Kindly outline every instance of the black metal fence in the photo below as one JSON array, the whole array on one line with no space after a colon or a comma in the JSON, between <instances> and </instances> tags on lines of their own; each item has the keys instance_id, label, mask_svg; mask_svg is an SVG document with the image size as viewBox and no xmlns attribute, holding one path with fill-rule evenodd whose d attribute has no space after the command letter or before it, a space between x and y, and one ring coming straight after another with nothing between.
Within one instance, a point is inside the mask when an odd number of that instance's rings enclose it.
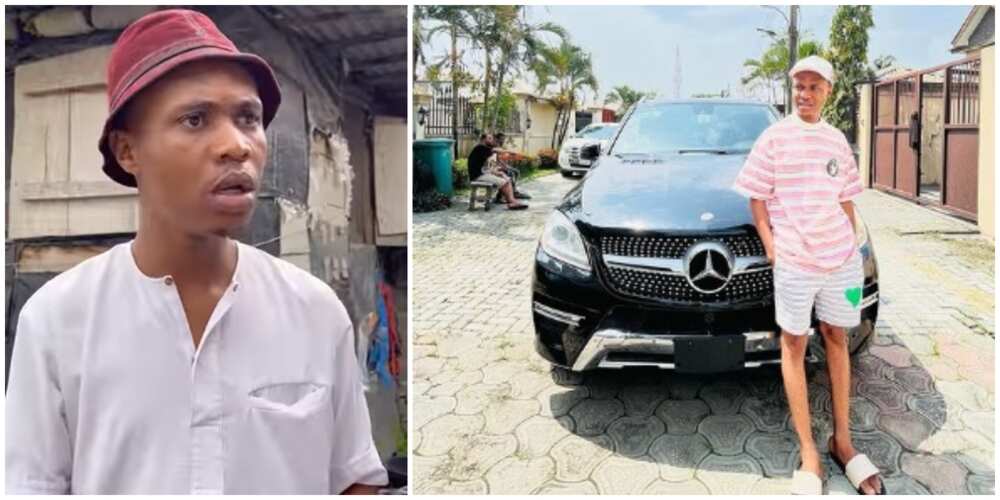
<instances>
[{"instance_id":1,"label":"black metal fence","mask_svg":"<svg viewBox=\"0 0 1000 500\"><path fill-rule=\"evenodd\" d=\"M425 137L453 137L453 115L457 113L457 137L463 137L475 136L482 132L484 107L480 104L471 102L469 97L456 96L452 84L448 82L442 82L421 81L416 83L429 85L432 92L432 99L425 120L424 133ZM515 107L508 116L503 128L507 134L518 134L522 133L521 113Z\"/></svg>"}]
</instances>

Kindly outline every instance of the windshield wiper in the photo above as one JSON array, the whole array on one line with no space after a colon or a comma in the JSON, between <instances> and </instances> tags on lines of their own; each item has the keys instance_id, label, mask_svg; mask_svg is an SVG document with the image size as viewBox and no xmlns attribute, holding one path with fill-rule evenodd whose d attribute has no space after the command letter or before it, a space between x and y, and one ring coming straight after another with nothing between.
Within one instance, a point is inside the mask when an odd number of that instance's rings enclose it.
<instances>
[{"instance_id":1,"label":"windshield wiper","mask_svg":"<svg viewBox=\"0 0 1000 500\"><path fill-rule=\"evenodd\" d=\"M677 151L678 154L697 153L703 153L724 155L729 153L729 150L721 149L715 149L705 148L703 149L681 149Z\"/></svg>"}]
</instances>

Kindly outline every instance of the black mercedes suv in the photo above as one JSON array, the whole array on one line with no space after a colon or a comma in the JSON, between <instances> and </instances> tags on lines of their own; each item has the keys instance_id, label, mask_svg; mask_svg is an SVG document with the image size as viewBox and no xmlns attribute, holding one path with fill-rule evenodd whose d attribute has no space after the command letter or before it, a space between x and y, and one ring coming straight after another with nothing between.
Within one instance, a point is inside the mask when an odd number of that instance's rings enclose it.
<instances>
[{"instance_id":1,"label":"black mercedes suv","mask_svg":"<svg viewBox=\"0 0 1000 500\"><path fill-rule=\"evenodd\" d=\"M775 324L772 270L754 227L748 200L731 187L757 137L779 117L773 107L752 101L700 100L642 101L630 111L604 153L597 145L586 146L581 153L597 161L591 171L567 193L547 221L535 255L532 308L538 353L552 363L556 381L578 379L577 372L598 368L649 366L695 373L720 372L780 363L779 327ZM857 241L865 263L861 324L848 332L852 354L862 349L873 338L878 306L877 263L865 224L857 211ZM808 360L815 361L817 322L814 314Z\"/></svg>"}]
</instances>

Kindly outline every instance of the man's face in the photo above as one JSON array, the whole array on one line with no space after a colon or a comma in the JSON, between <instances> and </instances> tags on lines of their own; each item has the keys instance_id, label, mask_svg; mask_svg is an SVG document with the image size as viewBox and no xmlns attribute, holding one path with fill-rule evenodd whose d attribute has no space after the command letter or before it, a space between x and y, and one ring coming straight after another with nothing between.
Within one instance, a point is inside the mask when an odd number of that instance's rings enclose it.
<instances>
[{"instance_id":1,"label":"man's face","mask_svg":"<svg viewBox=\"0 0 1000 500\"><path fill-rule=\"evenodd\" d=\"M253 211L256 195L267 154L266 138L262 122L262 106L254 80L239 63L208 59L189 63L178 67L138 94L131 103L125 129L113 139L113 149L122 167L136 177L143 210L153 211L157 217L191 235L227 235L247 223Z\"/></svg>"},{"instance_id":2,"label":"man's face","mask_svg":"<svg viewBox=\"0 0 1000 500\"><path fill-rule=\"evenodd\" d=\"M797 114L805 121L814 122L818 120L822 109L831 91L829 82L817 73L810 71L803 71L793 76L793 98Z\"/></svg>"},{"instance_id":3,"label":"man's face","mask_svg":"<svg viewBox=\"0 0 1000 500\"><path fill-rule=\"evenodd\" d=\"M496 143L494 143L494 138L491 134L487 134L485 140L485 144L488 146L492 146Z\"/></svg>"}]
</instances>

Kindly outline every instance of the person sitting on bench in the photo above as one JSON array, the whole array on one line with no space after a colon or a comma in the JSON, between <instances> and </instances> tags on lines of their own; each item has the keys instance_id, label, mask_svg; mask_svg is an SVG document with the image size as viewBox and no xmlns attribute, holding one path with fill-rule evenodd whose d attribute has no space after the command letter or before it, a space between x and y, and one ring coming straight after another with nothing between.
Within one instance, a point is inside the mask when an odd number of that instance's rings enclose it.
<instances>
[{"instance_id":1,"label":"person sitting on bench","mask_svg":"<svg viewBox=\"0 0 1000 500\"><path fill-rule=\"evenodd\" d=\"M531 196L517 189L517 184L519 180L520 174L518 169L510 165L502 155L519 155L514 151L503 149L505 142L505 135L502 131L496 134L492 143L494 153L497 153L502 167L502 171L506 176L510 177L514 193L515 198L520 199L531 199Z\"/></svg>"},{"instance_id":2,"label":"person sitting on bench","mask_svg":"<svg viewBox=\"0 0 1000 500\"><path fill-rule=\"evenodd\" d=\"M494 185L498 192L506 202L509 210L528 209L528 205L518 202L514 195L513 184L509 178L494 167L494 171L484 170L491 157L495 157L493 150L493 137L488 134L481 134L479 143L473 148L468 157L469 180L473 181L490 183Z\"/></svg>"}]
</instances>

